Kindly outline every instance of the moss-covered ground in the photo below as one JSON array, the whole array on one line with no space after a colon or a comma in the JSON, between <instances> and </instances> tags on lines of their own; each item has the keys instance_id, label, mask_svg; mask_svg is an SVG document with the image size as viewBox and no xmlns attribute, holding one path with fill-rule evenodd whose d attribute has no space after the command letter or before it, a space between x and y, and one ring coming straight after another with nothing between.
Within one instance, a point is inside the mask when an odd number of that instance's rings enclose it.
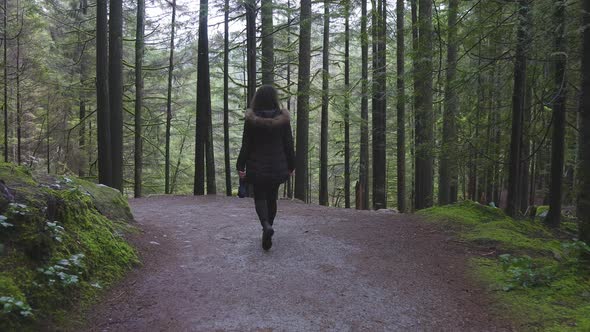
<instances>
[{"instance_id":1,"label":"moss-covered ground","mask_svg":"<svg viewBox=\"0 0 590 332\"><path fill-rule=\"evenodd\" d=\"M132 218L126 199L116 190L72 177L46 177L35 179L27 169L10 164L0 163L0 330L34 330L67 324L67 314L74 308L90 303L102 289L121 277L127 269L138 262L136 251L125 241L125 234L133 228L129 223Z\"/></svg>"},{"instance_id":2,"label":"moss-covered ground","mask_svg":"<svg viewBox=\"0 0 590 332\"><path fill-rule=\"evenodd\" d=\"M474 275L488 285L498 299L498 307L491 310L498 310L516 321L520 330L565 331L590 331L590 264L587 258L590 253L590 247L586 244L576 240L576 221L565 221L559 230L550 229L543 224L542 218L515 220L506 216L501 210L467 201L451 205L421 210L418 214L426 216L428 220L439 223L456 234L458 239L473 247L479 256L472 259L470 263L473 268ZM544 209L538 209L536 214L541 214Z\"/></svg>"}]
</instances>

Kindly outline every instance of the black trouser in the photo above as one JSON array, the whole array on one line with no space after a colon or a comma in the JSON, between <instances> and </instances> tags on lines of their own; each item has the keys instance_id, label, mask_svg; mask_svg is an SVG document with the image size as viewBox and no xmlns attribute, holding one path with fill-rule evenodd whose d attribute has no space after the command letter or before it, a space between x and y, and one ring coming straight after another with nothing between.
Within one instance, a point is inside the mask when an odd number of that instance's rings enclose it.
<instances>
[{"instance_id":1,"label":"black trouser","mask_svg":"<svg viewBox=\"0 0 590 332\"><path fill-rule=\"evenodd\" d=\"M272 226L277 212L277 204L279 184L254 184L253 187L254 194L255 208L262 226L266 220Z\"/></svg>"}]
</instances>

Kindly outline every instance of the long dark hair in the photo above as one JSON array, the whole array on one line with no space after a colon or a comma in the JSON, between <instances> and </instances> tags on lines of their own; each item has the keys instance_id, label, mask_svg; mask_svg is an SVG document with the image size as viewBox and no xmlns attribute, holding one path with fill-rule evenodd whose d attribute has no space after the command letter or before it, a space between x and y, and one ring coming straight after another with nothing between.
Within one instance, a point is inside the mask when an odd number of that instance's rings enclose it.
<instances>
[{"instance_id":1,"label":"long dark hair","mask_svg":"<svg viewBox=\"0 0 590 332\"><path fill-rule=\"evenodd\" d=\"M273 86L269 85L261 85L258 89L252 99L250 105L250 109L255 111L276 110L280 110L281 108L278 98L278 92Z\"/></svg>"}]
</instances>

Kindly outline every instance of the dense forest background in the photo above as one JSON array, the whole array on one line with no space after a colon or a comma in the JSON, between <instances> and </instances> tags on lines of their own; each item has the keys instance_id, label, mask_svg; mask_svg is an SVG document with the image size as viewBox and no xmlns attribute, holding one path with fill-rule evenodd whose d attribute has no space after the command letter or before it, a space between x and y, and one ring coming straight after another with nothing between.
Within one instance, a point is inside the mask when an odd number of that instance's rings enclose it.
<instances>
[{"instance_id":1,"label":"dense forest background","mask_svg":"<svg viewBox=\"0 0 590 332\"><path fill-rule=\"evenodd\" d=\"M230 193L237 188L237 173L234 168L240 146L244 111L257 85L273 84L280 90L283 106L291 112L297 151L297 174L284 187L283 194L311 203L356 208L394 208L407 211L468 199L503 208L512 216L527 215L538 205L551 205L546 221L556 226L562 215L590 210L588 131L589 65L590 51L583 20L588 24L589 0L402 1L373 0L312 1L254 0L237 1L3 0L2 47L3 56L2 141L4 159L51 173L73 172L119 189L128 195Z\"/></svg>"}]
</instances>

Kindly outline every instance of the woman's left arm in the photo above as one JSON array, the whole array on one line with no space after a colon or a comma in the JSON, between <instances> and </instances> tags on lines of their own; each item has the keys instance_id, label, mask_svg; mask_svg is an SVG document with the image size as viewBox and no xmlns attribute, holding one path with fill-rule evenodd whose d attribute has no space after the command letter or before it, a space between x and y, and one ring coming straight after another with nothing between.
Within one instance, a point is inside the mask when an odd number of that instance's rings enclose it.
<instances>
[{"instance_id":1,"label":"woman's left arm","mask_svg":"<svg viewBox=\"0 0 590 332\"><path fill-rule=\"evenodd\" d=\"M239 155L237 160L236 167L238 171L244 171L246 166L246 162L249 154L249 141L250 143L249 134L249 127L247 122L244 122L244 127L243 131L242 144Z\"/></svg>"}]
</instances>

